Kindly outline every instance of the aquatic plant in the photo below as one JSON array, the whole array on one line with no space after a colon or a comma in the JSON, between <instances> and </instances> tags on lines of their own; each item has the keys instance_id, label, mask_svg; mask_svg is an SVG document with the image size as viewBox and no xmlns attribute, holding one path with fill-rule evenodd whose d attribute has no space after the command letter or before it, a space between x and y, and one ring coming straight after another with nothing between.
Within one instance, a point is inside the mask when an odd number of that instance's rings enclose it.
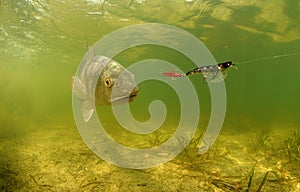
<instances>
[{"instance_id":1,"label":"aquatic plant","mask_svg":"<svg viewBox=\"0 0 300 192\"><path fill-rule=\"evenodd\" d=\"M296 130L294 130L291 135L291 136L284 140L285 151L288 156L290 160L294 160L299 161L300 159L300 129Z\"/></svg>"},{"instance_id":2,"label":"aquatic plant","mask_svg":"<svg viewBox=\"0 0 300 192\"><path fill-rule=\"evenodd\" d=\"M249 179L247 187L245 191L248 192L250 192L250 187L251 189L252 182L254 175L254 167L253 167L250 172L249 175ZM262 180L257 189L256 191L255 189L256 192L260 192L262 188L266 182L267 181L267 177L270 171L267 171L264 176Z\"/></svg>"},{"instance_id":3,"label":"aquatic plant","mask_svg":"<svg viewBox=\"0 0 300 192\"><path fill-rule=\"evenodd\" d=\"M252 182L252 181L254 174L254 167L253 167L250 172L249 175L249 179L247 187L245 191L248 192L249 192Z\"/></svg>"},{"instance_id":4,"label":"aquatic plant","mask_svg":"<svg viewBox=\"0 0 300 192\"><path fill-rule=\"evenodd\" d=\"M195 148L199 149L198 148L198 146L200 143L204 132L203 132L198 135L195 134L195 135L189 144L188 147Z\"/></svg>"},{"instance_id":5,"label":"aquatic plant","mask_svg":"<svg viewBox=\"0 0 300 192\"><path fill-rule=\"evenodd\" d=\"M267 171L264 176L261 183L260 184L257 190L256 191L256 192L260 192L265 183L266 183L268 174L271 172L269 171Z\"/></svg>"},{"instance_id":6,"label":"aquatic plant","mask_svg":"<svg viewBox=\"0 0 300 192\"><path fill-rule=\"evenodd\" d=\"M249 173L247 177L248 178L249 176L247 187L245 187L245 182L244 182L240 180L236 180L236 178L232 178L231 180L228 180L229 177L225 177L228 179L212 178L209 180L211 180L210 182L217 187L225 191L235 191L256 192L260 192L265 184L267 180L267 177L270 171L268 171L265 173L263 178L256 190L249 190L251 189L254 177L254 166Z\"/></svg>"},{"instance_id":7,"label":"aquatic plant","mask_svg":"<svg viewBox=\"0 0 300 192\"><path fill-rule=\"evenodd\" d=\"M266 148L270 143L270 137L269 132L271 131L267 128L262 128L257 134L256 139L256 143L263 148Z\"/></svg>"},{"instance_id":8,"label":"aquatic plant","mask_svg":"<svg viewBox=\"0 0 300 192\"><path fill-rule=\"evenodd\" d=\"M193 156L197 155L198 154L197 150L198 152L198 148L201 142L202 137L203 135L203 131L202 133L198 134L200 133L196 133L193 137L192 139L186 147L185 146L184 152Z\"/></svg>"},{"instance_id":9,"label":"aquatic plant","mask_svg":"<svg viewBox=\"0 0 300 192\"><path fill-rule=\"evenodd\" d=\"M155 132L151 134L150 133L150 137L148 141L149 141L149 147L159 146L160 145L164 142L169 138L169 135L167 134L163 134L159 132L155 131L157 132Z\"/></svg>"}]
</instances>

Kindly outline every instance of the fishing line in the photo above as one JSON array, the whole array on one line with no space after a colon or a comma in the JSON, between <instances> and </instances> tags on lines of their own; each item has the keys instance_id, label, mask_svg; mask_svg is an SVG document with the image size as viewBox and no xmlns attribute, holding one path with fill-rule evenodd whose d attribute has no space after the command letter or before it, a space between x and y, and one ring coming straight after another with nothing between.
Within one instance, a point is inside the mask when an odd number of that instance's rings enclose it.
<instances>
[{"instance_id":1,"label":"fishing line","mask_svg":"<svg viewBox=\"0 0 300 192\"><path fill-rule=\"evenodd\" d=\"M296 52L294 53L290 53L278 55L265 57L257 59L250 60L239 62L236 63L238 64L242 64L254 62L259 61L272 59L277 58L285 57L295 55L299 55L300 53L300 52Z\"/></svg>"},{"instance_id":2,"label":"fishing line","mask_svg":"<svg viewBox=\"0 0 300 192\"><path fill-rule=\"evenodd\" d=\"M199 67L190 71L191 73L192 74L197 73L201 73L204 75L205 79L215 80L215 76L216 78L218 73L220 70L222 74L223 72L223 79L226 75L226 69L230 67L237 69L231 61L229 62L221 63L213 65ZM250 60L243 61L241 62L237 62L238 65L241 64L249 63L259 61L272 59L286 57L294 55L298 55L300 54L300 50L299 52L289 53L271 56ZM174 70L172 71L166 72L162 72L162 75L171 77L174 81L176 77L185 77L191 74L189 74L188 73L184 74L178 73ZM229 63L231 64L227 66L228 65L223 66L224 64L228 64Z\"/></svg>"}]
</instances>

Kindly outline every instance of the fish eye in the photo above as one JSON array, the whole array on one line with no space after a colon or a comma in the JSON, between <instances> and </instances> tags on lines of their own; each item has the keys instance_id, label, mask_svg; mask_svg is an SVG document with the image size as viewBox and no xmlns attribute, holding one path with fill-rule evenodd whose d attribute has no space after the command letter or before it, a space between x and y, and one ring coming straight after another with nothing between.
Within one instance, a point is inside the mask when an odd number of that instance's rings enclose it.
<instances>
[{"instance_id":1,"label":"fish eye","mask_svg":"<svg viewBox=\"0 0 300 192\"><path fill-rule=\"evenodd\" d=\"M105 78L104 82L106 87L111 87L112 86L112 82L110 78L108 77L106 78Z\"/></svg>"}]
</instances>

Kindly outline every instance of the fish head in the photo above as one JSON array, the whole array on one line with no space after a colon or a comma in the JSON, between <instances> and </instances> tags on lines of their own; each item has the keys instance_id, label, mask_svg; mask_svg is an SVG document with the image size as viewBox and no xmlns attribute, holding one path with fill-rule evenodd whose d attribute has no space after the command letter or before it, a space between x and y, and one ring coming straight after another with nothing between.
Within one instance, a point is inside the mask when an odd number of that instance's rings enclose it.
<instances>
[{"instance_id":1,"label":"fish head","mask_svg":"<svg viewBox=\"0 0 300 192\"><path fill-rule=\"evenodd\" d=\"M108 104L121 103L130 102L134 100L138 93L138 88L134 79L134 75L117 62L112 59L103 69L100 75L98 80L95 95L96 99L96 103L104 104Z\"/></svg>"}]
</instances>

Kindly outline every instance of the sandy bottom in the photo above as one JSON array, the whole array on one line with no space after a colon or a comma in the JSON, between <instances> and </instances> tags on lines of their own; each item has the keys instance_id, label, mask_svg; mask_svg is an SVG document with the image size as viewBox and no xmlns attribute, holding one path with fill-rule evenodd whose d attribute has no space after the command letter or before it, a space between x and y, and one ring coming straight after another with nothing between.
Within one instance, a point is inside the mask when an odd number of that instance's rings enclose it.
<instances>
[{"instance_id":1,"label":"sandy bottom","mask_svg":"<svg viewBox=\"0 0 300 192\"><path fill-rule=\"evenodd\" d=\"M201 156L197 155L197 149L195 145L191 145L178 156L169 162L155 168L140 170L134 170L117 167L102 160L89 150L81 138L76 128L60 126L50 127L38 130L34 130L25 136L1 138L0 153L0 191L7 191L125 191L164 191L168 192L173 191L247 191L247 186L250 185L250 191L258 191L261 184L261 191L279 191L283 192L300 191L300 171L299 154L291 158L288 154L284 141L292 135L291 130L282 132L278 131L270 133L263 132L255 133L231 133L227 131L223 131L214 145L209 152ZM264 176L266 181L262 184ZM251 177L251 185L248 183Z\"/></svg>"}]
</instances>

